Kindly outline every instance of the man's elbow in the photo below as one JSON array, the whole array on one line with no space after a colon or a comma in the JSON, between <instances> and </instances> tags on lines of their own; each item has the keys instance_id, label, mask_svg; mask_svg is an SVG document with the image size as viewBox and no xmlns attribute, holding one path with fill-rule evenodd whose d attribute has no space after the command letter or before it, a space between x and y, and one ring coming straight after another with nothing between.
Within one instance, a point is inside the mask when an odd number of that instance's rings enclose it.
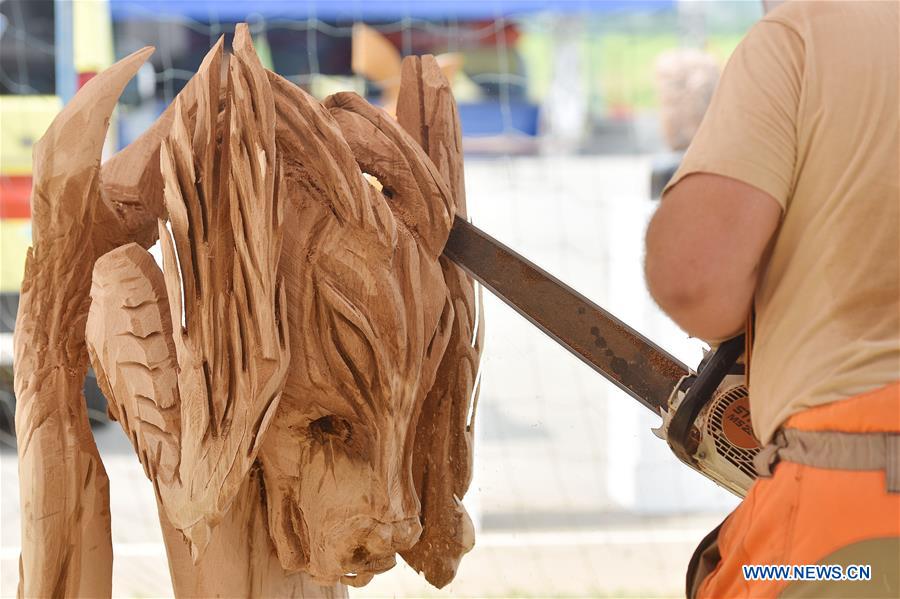
<instances>
[{"instance_id":1,"label":"man's elbow","mask_svg":"<svg viewBox=\"0 0 900 599\"><path fill-rule=\"evenodd\" d=\"M707 340L722 340L738 334L744 327L751 299L744 290L735 289L731 277L720 277L715 272L700 265L692 266L689 259L679 264L663 257L648 254L645 269L645 273L649 290L653 298L664 312L677 324L692 336Z\"/></svg>"},{"instance_id":2,"label":"man's elbow","mask_svg":"<svg viewBox=\"0 0 900 599\"><path fill-rule=\"evenodd\" d=\"M646 277L651 294L665 312L691 335L708 340L721 340L737 334L744 328L752 303L759 271L767 245L771 242L781 218L781 206L772 196L752 186L730 178L706 173L696 173L682 179L667 193L648 227L646 238Z\"/></svg>"}]
</instances>

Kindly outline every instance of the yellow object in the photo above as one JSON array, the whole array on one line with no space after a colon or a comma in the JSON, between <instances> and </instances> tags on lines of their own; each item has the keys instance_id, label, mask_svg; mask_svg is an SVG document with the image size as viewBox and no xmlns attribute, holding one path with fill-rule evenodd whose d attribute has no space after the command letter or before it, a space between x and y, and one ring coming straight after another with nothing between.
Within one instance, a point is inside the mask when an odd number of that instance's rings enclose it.
<instances>
[{"instance_id":1,"label":"yellow object","mask_svg":"<svg viewBox=\"0 0 900 599\"><path fill-rule=\"evenodd\" d=\"M74 66L77 73L98 73L111 65L114 59L112 25L108 0L76 0L72 2L73 15L74 59Z\"/></svg>"},{"instance_id":2,"label":"yellow object","mask_svg":"<svg viewBox=\"0 0 900 599\"><path fill-rule=\"evenodd\" d=\"M380 192L383 190L383 186L379 180L374 176L368 173L363 173L364 177L370 185Z\"/></svg>"},{"instance_id":3,"label":"yellow object","mask_svg":"<svg viewBox=\"0 0 900 599\"><path fill-rule=\"evenodd\" d=\"M900 4L893 2L788 2L768 14L751 30L732 55L702 123L669 187L690 173L703 172L734 178L766 192L784 209L783 221L761 275L755 296L756 326L749 382L753 429L763 443L768 443L777 427L788 417L807 408L855 396L898 380L900 360L900 131L898 84L900 80L900 54L896 50L900 18Z\"/></svg>"},{"instance_id":4,"label":"yellow object","mask_svg":"<svg viewBox=\"0 0 900 599\"><path fill-rule=\"evenodd\" d=\"M0 97L0 176L30 175L32 168L32 146L44 133L63 105L57 96L21 96L5 95Z\"/></svg>"},{"instance_id":5,"label":"yellow object","mask_svg":"<svg viewBox=\"0 0 900 599\"><path fill-rule=\"evenodd\" d=\"M24 275L24 267L27 250L31 243L31 219L18 219L6 218L0 220L0 293L18 292Z\"/></svg>"}]
</instances>

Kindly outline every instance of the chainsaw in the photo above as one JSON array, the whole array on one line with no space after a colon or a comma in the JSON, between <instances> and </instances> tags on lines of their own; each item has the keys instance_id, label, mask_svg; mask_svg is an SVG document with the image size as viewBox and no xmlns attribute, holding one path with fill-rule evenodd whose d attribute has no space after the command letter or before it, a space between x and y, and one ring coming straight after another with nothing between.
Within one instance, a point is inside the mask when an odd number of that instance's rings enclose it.
<instances>
[{"instance_id":1,"label":"chainsaw","mask_svg":"<svg viewBox=\"0 0 900 599\"><path fill-rule=\"evenodd\" d=\"M662 418L662 425L653 432L666 441L676 456L683 462L739 497L744 497L756 477L753 460L760 449L752 431L743 360L744 335L723 342L713 351L708 352L694 371L648 339L573 289L463 219L456 218L443 254L533 324L637 401Z\"/></svg>"}]
</instances>

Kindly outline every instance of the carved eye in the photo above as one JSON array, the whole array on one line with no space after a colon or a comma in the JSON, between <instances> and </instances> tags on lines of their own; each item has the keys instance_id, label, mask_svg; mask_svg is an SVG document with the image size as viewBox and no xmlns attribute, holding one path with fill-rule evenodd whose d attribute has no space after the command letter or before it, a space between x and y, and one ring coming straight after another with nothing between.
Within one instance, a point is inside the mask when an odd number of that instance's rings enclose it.
<instances>
[{"instance_id":1,"label":"carved eye","mask_svg":"<svg viewBox=\"0 0 900 599\"><path fill-rule=\"evenodd\" d=\"M336 440L346 443L351 439L352 429L352 425L347 420L335 415L329 415L318 418L309 423L309 432L311 436L316 442L323 443Z\"/></svg>"}]
</instances>

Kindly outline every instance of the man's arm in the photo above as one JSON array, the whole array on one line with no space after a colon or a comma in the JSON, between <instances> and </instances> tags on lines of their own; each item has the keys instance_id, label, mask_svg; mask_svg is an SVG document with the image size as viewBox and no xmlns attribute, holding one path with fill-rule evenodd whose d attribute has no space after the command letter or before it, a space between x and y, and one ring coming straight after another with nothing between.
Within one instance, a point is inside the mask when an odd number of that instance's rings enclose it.
<instances>
[{"instance_id":1,"label":"man's arm","mask_svg":"<svg viewBox=\"0 0 900 599\"><path fill-rule=\"evenodd\" d=\"M709 340L723 340L740 332L746 321L766 251L780 222L781 207L774 197L764 191L735 179L708 173L695 173L684 178L667 192L647 230L645 273L650 292L662 309L690 335Z\"/></svg>"},{"instance_id":2,"label":"man's arm","mask_svg":"<svg viewBox=\"0 0 900 599\"><path fill-rule=\"evenodd\" d=\"M646 275L651 293L663 309L690 334L709 340L722 340L739 332L746 321L766 252L789 200L798 173L797 120L801 105L805 47L799 34L781 22L763 20L753 27L731 55L702 122L666 192L647 233Z\"/></svg>"}]
</instances>

